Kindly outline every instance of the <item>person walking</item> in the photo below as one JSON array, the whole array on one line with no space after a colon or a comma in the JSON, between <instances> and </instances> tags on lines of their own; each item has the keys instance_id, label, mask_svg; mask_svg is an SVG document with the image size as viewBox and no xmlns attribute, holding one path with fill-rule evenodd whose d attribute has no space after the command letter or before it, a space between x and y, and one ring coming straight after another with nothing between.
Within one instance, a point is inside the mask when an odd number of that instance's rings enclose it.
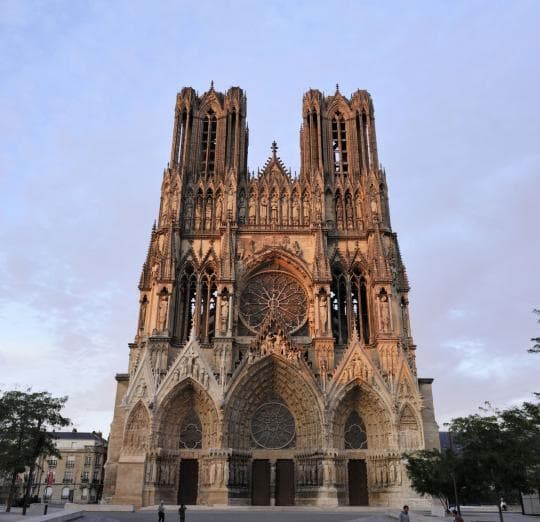
<instances>
[{"instance_id":1,"label":"person walking","mask_svg":"<svg viewBox=\"0 0 540 522\"><path fill-rule=\"evenodd\" d=\"M179 513L179 521L181 522L185 522L185 513L187 508L186 507L184 503L182 503L178 511Z\"/></svg>"},{"instance_id":2,"label":"person walking","mask_svg":"<svg viewBox=\"0 0 540 522\"><path fill-rule=\"evenodd\" d=\"M410 522L409 513L409 509L408 505L404 505L403 508L403 509L399 516L399 522Z\"/></svg>"},{"instance_id":3,"label":"person walking","mask_svg":"<svg viewBox=\"0 0 540 522\"><path fill-rule=\"evenodd\" d=\"M158 507L158 522L164 522L165 520L165 507L164 502L165 501L161 500Z\"/></svg>"},{"instance_id":4,"label":"person walking","mask_svg":"<svg viewBox=\"0 0 540 522\"><path fill-rule=\"evenodd\" d=\"M462 516L460 515L456 509L454 509L453 511L452 509L453 519L454 517L454 522L464 522L464 520Z\"/></svg>"}]
</instances>

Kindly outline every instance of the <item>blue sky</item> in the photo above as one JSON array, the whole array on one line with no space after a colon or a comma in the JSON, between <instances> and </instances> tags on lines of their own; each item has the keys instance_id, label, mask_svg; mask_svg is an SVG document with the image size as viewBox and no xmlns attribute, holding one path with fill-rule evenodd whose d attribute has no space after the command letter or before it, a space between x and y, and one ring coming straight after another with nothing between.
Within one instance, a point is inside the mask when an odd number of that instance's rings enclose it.
<instances>
[{"instance_id":1,"label":"blue sky","mask_svg":"<svg viewBox=\"0 0 540 522\"><path fill-rule=\"evenodd\" d=\"M540 306L538 198L540 191L540 37L540 5L537 1L321 2L314 1L220 2L33 2L0 0L0 387L28 386L70 396L68 411L78 428L108 431L114 396L114 373L126 370L129 343L135 332L138 294L137 284L159 198L160 180L169 155L175 93L188 84L203 93L213 79L219 91L236 84L247 90L250 133L249 165L252 170L263 164L275 138L284 163L298 170L302 93L311 87L333 94L337 82L345 95L359 88L370 90L375 104L380 159L387 170L393 227L398 233L411 284L411 321L418 352L419 376L435 376L434 393L438 421L471 412L485 401L502 406L525 400L538 388L540 358L526 353L530 337L540 335L532 309Z\"/></svg>"}]
</instances>

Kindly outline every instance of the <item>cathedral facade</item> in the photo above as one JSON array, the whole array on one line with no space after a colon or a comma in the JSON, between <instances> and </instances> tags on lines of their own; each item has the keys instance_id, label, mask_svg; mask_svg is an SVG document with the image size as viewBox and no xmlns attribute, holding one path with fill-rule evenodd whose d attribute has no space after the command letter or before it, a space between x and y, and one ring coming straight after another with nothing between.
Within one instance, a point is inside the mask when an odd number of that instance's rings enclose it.
<instances>
[{"instance_id":1,"label":"cathedral facade","mask_svg":"<svg viewBox=\"0 0 540 522\"><path fill-rule=\"evenodd\" d=\"M164 172L158 221L153 227L139 285L140 308L134 341L129 346L128 374L117 374L117 392L106 467L104 498L107 502L151 505L159 502L246 505L351 505L400 506L426 503L412 492L404 468L403 453L439 445L431 392L432 379L418 378L408 312L409 283L390 218L385 171L379 166L373 105L369 93L360 89L347 98L337 90L332 97L312 89L303 96L300 138L301 166L299 175L293 175L280 158L274 141L269 159L256 173L247 171L248 136L245 93L236 86L221 94L212 87L201 96L189 87L177 94L170 161Z\"/></svg>"}]
</instances>

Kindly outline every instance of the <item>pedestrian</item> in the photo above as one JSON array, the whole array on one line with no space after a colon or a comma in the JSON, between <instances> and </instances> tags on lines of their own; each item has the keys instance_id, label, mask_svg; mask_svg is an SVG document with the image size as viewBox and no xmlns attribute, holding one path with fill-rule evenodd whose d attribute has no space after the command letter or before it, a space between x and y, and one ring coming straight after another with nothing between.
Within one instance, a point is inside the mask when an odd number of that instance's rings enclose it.
<instances>
[{"instance_id":1,"label":"pedestrian","mask_svg":"<svg viewBox=\"0 0 540 522\"><path fill-rule=\"evenodd\" d=\"M404 505L403 507L403 511L400 514L399 518L399 522L410 522L409 513L409 509L408 505Z\"/></svg>"},{"instance_id":2,"label":"pedestrian","mask_svg":"<svg viewBox=\"0 0 540 522\"><path fill-rule=\"evenodd\" d=\"M186 507L184 503L183 502L180 506L179 511L179 521L181 522L185 522L185 513L187 508Z\"/></svg>"},{"instance_id":3,"label":"pedestrian","mask_svg":"<svg viewBox=\"0 0 540 522\"><path fill-rule=\"evenodd\" d=\"M464 522L464 520L462 516L460 515L456 509L453 509L452 512L454 518L454 522Z\"/></svg>"},{"instance_id":4,"label":"pedestrian","mask_svg":"<svg viewBox=\"0 0 540 522\"><path fill-rule=\"evenodd\" d=\"M502 496L500 499L500 505L501 511L507 511L507 505Z\"/></svg>"},{"instance_id":5,"label":"pedestrian","mask_svg":"<svg viewBox=\"0 0 540 522\"><path fill-rule=\"evenodd\" d=\"M158 507L158 522L164 522L165 520L165 507L164 502L165 501L161 500Z\"/></svg>"}]
</instances>

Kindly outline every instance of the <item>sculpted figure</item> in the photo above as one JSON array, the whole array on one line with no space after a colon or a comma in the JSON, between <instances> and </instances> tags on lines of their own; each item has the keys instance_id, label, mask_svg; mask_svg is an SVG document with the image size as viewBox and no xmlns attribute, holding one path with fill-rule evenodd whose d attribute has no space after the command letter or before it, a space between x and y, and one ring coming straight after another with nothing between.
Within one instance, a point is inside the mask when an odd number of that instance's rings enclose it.
<instances>
[{"instance_id":1,"label":"sculpted figure","mask_svg":"<svg viewBox=\"0 0 540 522\"><path fill-rule=\"evenodd\" d=\"M250 224L254 224L256 220L256 210L254 197L252 195L249 200L249 220Z\"/></svg>"},{"instance_id":2,"label":"sculpted figure","mask_svg":"<svg viewBox=\"0 0 540 522\"><path fill-rule=\"evenodd\" d=\"M260 212L261 222L262 224L266 224L267 220L268 204L267 197L263 196L260 201Z\"/></svg>"},{"instance_id":3,"label":"sculpted figure","mask_svg":"<svg viewBox=\"0 0 540 522\"><path fill-rule=\"evenodd\" d=\"M216 227L220 226L222 222L223 206L223 201L221 197L221 196L217 199L216 206Z\"/></svg>"},{"instance_id":4,"label":"sculpted figure","mask_svg":"<svg viewBox=\"0 0 540 522\"><path fill-rule=\"evenodd\" d=\"M278 199L276 195L274 194L271 201L271 222L273 223L277 223L278 221Z\"/></svg>"},{"instance_id":5,"label":"sculpted figure","mask_svg":"<svg viewBox=\"0 0 540 522\"><path fill-rule=\"evenodd\" d=\"M327 333L328 324L327 297L324 293L319 300L319 317L320 333L323 335Z\"/></svg>"},{"instance_id":6,"label":"sculpted figure","mask_svg":"<svg viewBox=\"0 0 540 522\"><path fill-rule=\"evenodd\" d=\"M158 307L157 324L157 330L161 331L165 330L166 326L167 319L168 297L162 297L159 301Z\"/></svg>"}]
</instances>

